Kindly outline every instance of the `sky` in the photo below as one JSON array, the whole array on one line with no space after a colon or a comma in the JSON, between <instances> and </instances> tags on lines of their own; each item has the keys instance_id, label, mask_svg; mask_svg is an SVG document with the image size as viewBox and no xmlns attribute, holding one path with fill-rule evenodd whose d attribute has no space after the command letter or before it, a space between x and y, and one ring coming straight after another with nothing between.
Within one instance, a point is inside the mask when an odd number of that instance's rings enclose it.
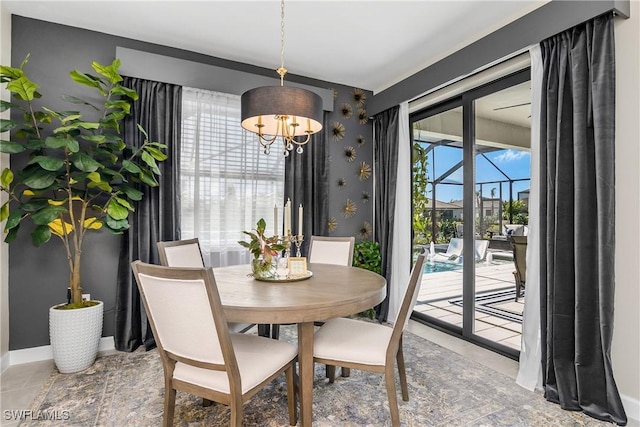
<instances>
[{"instance_id":1,"label":"sky","mask_svg":"<svg viewBox=\"0 0 640 427\"><path fill-rule=\"evenodd\" d=\"M530 178L530 153L526 151L507 149L492 152L485 154L486 158L481 155L476 156L476 183L482 182L506 180L508 179L490 163L492 162L509 177L513 179ZM434 175L438 177L462 160L462 150L458 148L440 146L430 153L428 159L429 181L433 183ZM453 200L462 200L463 185L446 185L442 184L437 186L436 193L436 199L440 201L449 202ZM491 189L495 188L496 197L500 196L500 183L494 183L484 184L482 189L484 197L490 197ZM513 182L513 199L516 200L518 191L528 190L531 184L527 181ZM463 183L463 167L459 169L448 177L444 182ZM506 181L502 186L502 200L509 200L509 186ZM478 185L475 191L480 191ZM435 151L435 163L433 155ZM429 191L428 197L432 196Z\"/></svg>"}]
</instances>

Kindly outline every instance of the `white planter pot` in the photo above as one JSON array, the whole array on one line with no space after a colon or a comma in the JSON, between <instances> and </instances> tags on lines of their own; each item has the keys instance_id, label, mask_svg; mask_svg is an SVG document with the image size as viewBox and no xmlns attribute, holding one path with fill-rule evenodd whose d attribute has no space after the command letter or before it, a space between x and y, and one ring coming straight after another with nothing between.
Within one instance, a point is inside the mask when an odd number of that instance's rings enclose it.
<instances>
[{"instance_id":1,"label":"white planter pot","mask_svg":"<svg viewBox=\"0 0 640 427\"><path fill-rule=\"evenodd\" d=\"M97 354L99 342L102 334L103 322L103 301L96 305L85 308L69 310L58 310L51 306L49 312L50 340L53 352L54 361L60 373L69 373L78 372L88 368L94 363Z\"/></svg>"}]
</instances>

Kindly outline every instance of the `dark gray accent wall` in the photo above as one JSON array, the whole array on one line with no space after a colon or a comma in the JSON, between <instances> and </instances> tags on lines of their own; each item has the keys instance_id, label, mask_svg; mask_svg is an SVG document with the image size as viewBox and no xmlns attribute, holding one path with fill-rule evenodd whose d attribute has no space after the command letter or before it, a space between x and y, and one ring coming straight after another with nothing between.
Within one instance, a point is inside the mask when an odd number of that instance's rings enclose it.
<instances>
[{"instance_id":1,"label":"dark gray accent wall","mask_svg":"<svg viewBox=\"0 0 640 427\"><path fill-rule=\"evenodd\" d=\"M567 1L553 0L528 14L510 23L477 41L465 47L402 81L375 95L369 106L370 114L376 114L402 102L411 100L430 90L461 76L465 76L482 67L520 51L553 35L614 9L621 17L628 17L630 12L629 0L581 1ZM419 55L419 51L412 54Z\"/></svg>"},{"instance_id":2,"label":"dark gray accent wall","mask_svg":"<svg viewBox=\"0 0 640 427\"><path fill-rule=\"evenodd\" d=\"M83 88L70 81L69 72L74 69L92 73L91 62L112 63L118 46L269 77L273 77L273 70L243 64L186 51L62 25L16 16L12 16L12 66L18 66L27 54L31 54L26 70L31 78L41 85L42 102L52 109L69 109L70 105L60 99L62 94L86 96ZM10 350L48 345L48 307L65 301L68 276L62 244L54 240L39 248L32 247L29 230L23 228L9 249L9 274ZM89 235L84 246L82 279L84 292L105 303L103 336L113 336L116 280L119 246L119 238L103 230ZM366 144L358 149L358 159L372 163L371 122L364 125L344 122L350 139L337 143L328 137L332 162L330 166L330 198L331 216L337 216L345 193L338 190L334 182L336 176L349 175L353 199L366 188L370 189L372 180L360 181L354 176L354 163L348 164L339 153L343 152L342 144L359 145L353 140L359 133L365 137ZM372 203L365 205L356 199L358 219L354 217L335 231L335 235L357 235L359 223L372 218ZM313 79L287 74L287 81L333 90L340 97L349 96L353 88ZM339 105L334 98L334 111L329 113L329 122L342 120L340 111L335 110ZM26 163L19 155L11 158L12 167Z\"/></svg>"}]
</instances>

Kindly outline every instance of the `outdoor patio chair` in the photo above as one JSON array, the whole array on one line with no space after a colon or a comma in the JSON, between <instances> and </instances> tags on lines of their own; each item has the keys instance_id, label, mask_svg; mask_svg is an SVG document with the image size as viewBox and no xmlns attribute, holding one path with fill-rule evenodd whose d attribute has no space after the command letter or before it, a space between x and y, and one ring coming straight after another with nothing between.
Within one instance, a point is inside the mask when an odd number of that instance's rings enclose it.
<instances>
[{"instance_id":1,"label":"outdoor patio chair","mask_svg":"<svg viewBox=\"0 0 640 427\"><path fill-rule=\"evenodd\" d=\"M510 240L512 246L515 269L513 272L516 288L516 292L515 301L517 302L521 294L521 290L525 289L526 269L526 260L527 236L510 236Z\"/></svg>"},{"instance_id":2,"label":"outdoor patio chair","mask_svg":"<svg viewBox=\"0 0 640 427\"><path fill-rule=\"evenodd\" d=\"M483 240L475 240L475 260L478 261L482 261L486 258L487 251L489 244L489 240L485 240L481 239Z\"/></svg>"},{"instance_id":3,"label":"outdoor patio chair","mask_svg":"<svg viewBox=\"0 0 640 427\"><path fill-rule=\"evenodd\" d=\"M445 253L435 253L432 258L432 260L441 262L456 263L460 262L459 258L462 254L463 246L463 238L452 238L449 243L447 249Z\"/></svg>"}]
</instances>

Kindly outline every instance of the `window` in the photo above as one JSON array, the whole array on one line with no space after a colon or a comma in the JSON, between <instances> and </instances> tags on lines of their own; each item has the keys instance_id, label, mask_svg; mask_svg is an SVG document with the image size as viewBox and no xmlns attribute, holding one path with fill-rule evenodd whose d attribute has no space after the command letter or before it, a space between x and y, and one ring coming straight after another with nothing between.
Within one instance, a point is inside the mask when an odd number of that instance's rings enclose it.
<instances>
[{"instance_id":1,"label":"window","mask_svg":"<svg viewBox=\"0 0 640 427\"><path fill-rule=\"evenodd\" d=\"M240 123L240 96L184 87L183 91L182 112L182 128L180 169L182 238L199 237L206 265L221 266L249 262L249 253L236 242L246 237L241 231L254 229L258 220L264 217L270 231L275 227L274 206L282 204L284 189L284 157L275 153L265 156L255 135L242 129Z\"/></svg>"}]
</instances>

